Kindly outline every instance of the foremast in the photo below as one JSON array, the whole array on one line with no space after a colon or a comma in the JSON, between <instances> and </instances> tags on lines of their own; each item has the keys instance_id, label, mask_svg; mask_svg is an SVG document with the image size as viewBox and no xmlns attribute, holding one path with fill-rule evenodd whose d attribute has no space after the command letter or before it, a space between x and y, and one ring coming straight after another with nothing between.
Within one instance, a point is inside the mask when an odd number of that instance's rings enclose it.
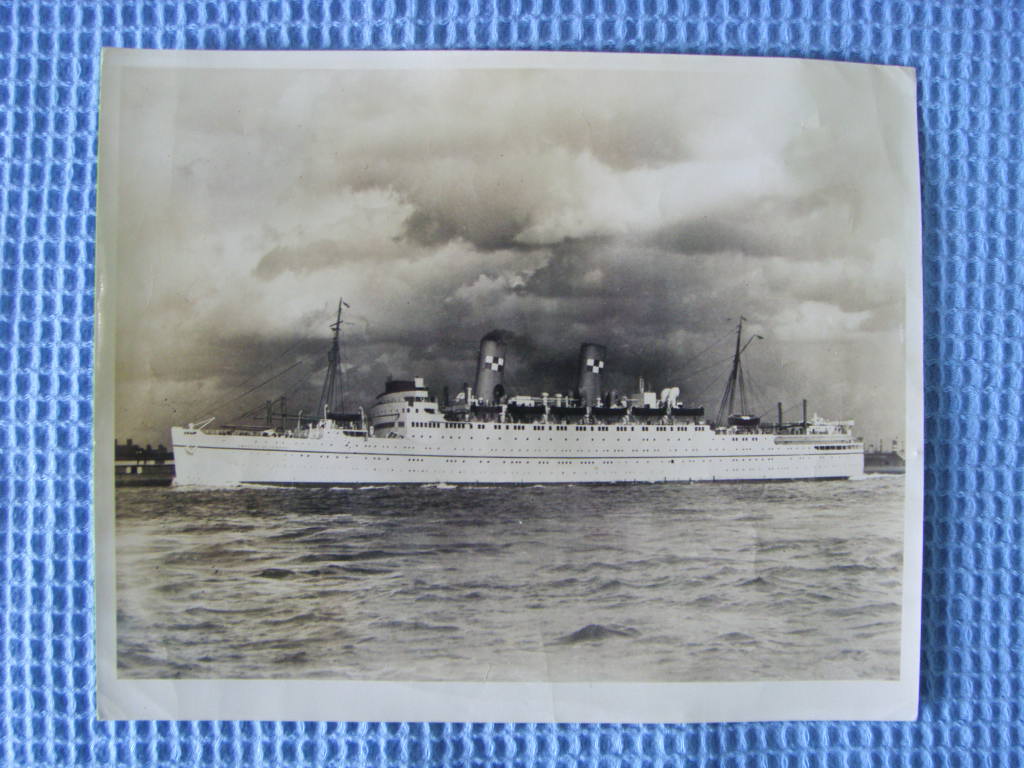
<instances>
[{"instance_id":1,"label":"foremast","mask_svg":"<svg viewBox=\"0 0 1024 768\"><path fill-rule=\"evenodd\" d=\"M330 327L333 332L332 344L328 354L328 363L317 412L322 417L327 418L330 413L343 412L343 383L341 367L340 346L340 330L343 323L342 316L343 308L351 308L340 297L337 308L336 320Z\"/></svg>"}]
</instances>

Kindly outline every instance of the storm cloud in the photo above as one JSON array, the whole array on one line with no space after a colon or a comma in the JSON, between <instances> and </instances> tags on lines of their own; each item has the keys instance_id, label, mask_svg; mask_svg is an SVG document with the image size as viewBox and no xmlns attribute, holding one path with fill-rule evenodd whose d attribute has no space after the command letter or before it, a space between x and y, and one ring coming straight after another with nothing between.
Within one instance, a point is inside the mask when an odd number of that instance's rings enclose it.
<instances>
[{"instance_id":1,"label":"storm cloud","mask_svg":"<svg viewBox=\"0 0 1024 768\"><path fill-rule=\"evenodd\" d=\"M713 407L729 352L729 334L741 314L764 340L751 345L748 366L769 408L808 397L821 413L858 420L866 437L902 434L904 269L917 241L913 82L904 71L817 62L720 60L711 65L682 60L670 69L402 69L129 69L123 76L118 154L117 435L164 443L171 424L212 414L225 421L286 392L292 412L316 406L334 308L340 296L350 305L342 337L347 404L366 405L388 377L424 376L435 392L471 381L479 338L492 329L508 329L508 382L511 392L569 391L579 344L589 340L607 345L609 386L629 391L642 375L655 388L679 383L686 397ZM267 386L246 395L248 388L281 371Z\"/></svg>"}]
</instances>

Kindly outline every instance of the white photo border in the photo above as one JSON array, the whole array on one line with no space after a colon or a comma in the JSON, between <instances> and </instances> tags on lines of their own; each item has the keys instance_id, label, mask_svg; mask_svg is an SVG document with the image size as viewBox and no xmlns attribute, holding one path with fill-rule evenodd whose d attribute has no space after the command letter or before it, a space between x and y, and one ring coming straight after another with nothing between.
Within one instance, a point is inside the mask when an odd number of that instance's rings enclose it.
<instances>
[{"instance_id":1,"label":"white photo border","mask_svg":"<svg viewBox=\"0 0 1024 768\"><path fill-rule=\"evenodd\" d=\"M117 196L120 78L126 68L380 69L549 68L680 71L689 74L752 65L787 68L807 65L806 60L648 54L495 52L224 52L103 49L100 117L95 302L94 457L97 707L100 719L207 719L359 721L682 722L810 720L915 720L918 712L924 490L923 329L921 235L918 227L916 251L907 254L905 339L907 420L900 672L898 681L844 681L707 683L475 683L272 680L142 680L118 678L113 445L114 441L115 295ZM905 93L906 119L916 126L916 72L913 68L882 66ZM917 130L901 150L918 158ZM920 222L919 181L913 203ZM852 67L877 65L827 62Z\"/></svg>"}]
</instances>

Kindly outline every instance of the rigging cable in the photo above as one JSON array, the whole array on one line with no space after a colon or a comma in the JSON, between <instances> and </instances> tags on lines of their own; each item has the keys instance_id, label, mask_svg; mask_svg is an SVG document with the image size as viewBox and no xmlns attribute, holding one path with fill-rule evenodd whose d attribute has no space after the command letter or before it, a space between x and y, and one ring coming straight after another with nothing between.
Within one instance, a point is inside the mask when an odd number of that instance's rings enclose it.
<instances>
[{"instance_id":1,"label":"rigging cable","mask_svg":"<svg viewBox=\"0 0 1024 768\"><path fill-rule=\"evenodd\" d=\"M677 369L681 370L696 360L716 346L732 336L732 332L729 331L710 343L710 344L699 351L682 362L678 364ZM687 374L688 376L692 374Z\"/></svg>"},{"instance_id":2,"label":"rigging cable","mask_svg":"<svg viewBox=\"0 0 1024 768\"><path fill-rule=\"evenodd\" d=\"M676 380L676 383L686 380L718 366L726 362L731 362L733 359L733 354L718 360L700 369L688 373L681 378Z\"/></svg>"},{"instance_id":3,"label":"rigging cable","mask_svg":"<svg viewBox=\"0 0 1024 768\"><path fill-rule=\"evenodd\" d=\"M238 384L233 387L229 391L239 389L246 386L260 375L264 371L271 367L282 359L288 356L301 346L313 340L314 336L308 336L301 339L293 344L273 358L272 365L260 369L259 373L251 375ZM213 411L226 404L230 404L234 400L228 400L213 407L201 407L195 406L195 401L188 406L188 410L193 413L201 412L206 413ZM235 399L239 399L255 389L252 389L237 396ZM257 385L256 388L258 388L263 385Z\"/></svg>"},{"instance_id":4,"label":"rigging cable","mask_svg":"<svg viewBox=\"0 0 1024 768\"><path fill-rule=\"evenodd\" d=\"M301 388L309 385L309 376L304 373L302 377L298 378L296 382L292 387L276 398L271 402L275 404L281 400L289 398L297 391ZM236 421L255 414L266 407L266 402L264 401L237 417ZM299 361L299 363L305 362L308 363L311 361ZM281 373L287 372L287 370Z\"/></svg>"},{"instance_id":5,"label":"rigging cable","mask_svg":"<svg viewBox=\"0 0 1024 768\"><path fill-rule=\"evenodd\" d=\"M721 387L722 379L720 378L714 378L704 389L693 398L694 401L699 403L706 393L713 388Z\"/></svg>"},{"instance_id":6,"label":"rigging cable","mask_svg":"<svg viewBox=\"0 0 1024 768\"><path fill-rule=\"evenodd\" d=\"M755 381L749 373L745 374L747 390L749 395L750 411L755 411L761 408L764 408L768 400L763 389Z\"/></svg>"},{"instance_id":7,"label":"rigging cable","mask_svg":"<svg viewBox=\"0 0 1024 768\"><path fill-rule=\"evenodd\" d=\"M207 410L210 411L215 411L240 399L254 392L269 383L281 377L286 373L307 361L299 360L278 373L268 378L240 394L236 396L226 400Z\"/></svg>"}]
</instances>

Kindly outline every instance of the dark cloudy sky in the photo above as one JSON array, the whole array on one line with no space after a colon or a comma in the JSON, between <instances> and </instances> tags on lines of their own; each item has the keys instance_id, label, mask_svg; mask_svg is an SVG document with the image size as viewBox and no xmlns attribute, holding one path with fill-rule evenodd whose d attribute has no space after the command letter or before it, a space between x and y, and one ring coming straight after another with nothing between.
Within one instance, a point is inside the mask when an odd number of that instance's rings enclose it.
<instances>
[{"instance_id":1,"label":"dark cloudy sky","mask_svg":"<svg viewBox=\"0 0 1024 768\"><path fill-rule=\"evenodd\" d=\"M606 344L610 385L627 391L641 374L658 389L675 384L714 413L727 367L727 343L688 363L689 358L728 333L741 312L765 339L752 344L746 362L767 411L808 398L813 412L857 420L867 439L902 437L904 410L903 332L905 263L919 256L914 79L911 70L797 61L646 57L650 69L574 68L572 56L561 56L570 68L469 69L373 69L333 68L259 67L127 67L122 71L116 141L118 198L117 235L117 436L167 443L170 425L215 414L221 424L265 400L289 392L292 411L316 407L331 319L339 295L352 306L343 338L348 406L367 405L387 377L424 376L436 392L471 380L479 336L496 327L513 332L507 379L511 392L568 391L580 342ZM255 383L297 363L267 388L220 407Z\"/></svg>"}]
</instances>

